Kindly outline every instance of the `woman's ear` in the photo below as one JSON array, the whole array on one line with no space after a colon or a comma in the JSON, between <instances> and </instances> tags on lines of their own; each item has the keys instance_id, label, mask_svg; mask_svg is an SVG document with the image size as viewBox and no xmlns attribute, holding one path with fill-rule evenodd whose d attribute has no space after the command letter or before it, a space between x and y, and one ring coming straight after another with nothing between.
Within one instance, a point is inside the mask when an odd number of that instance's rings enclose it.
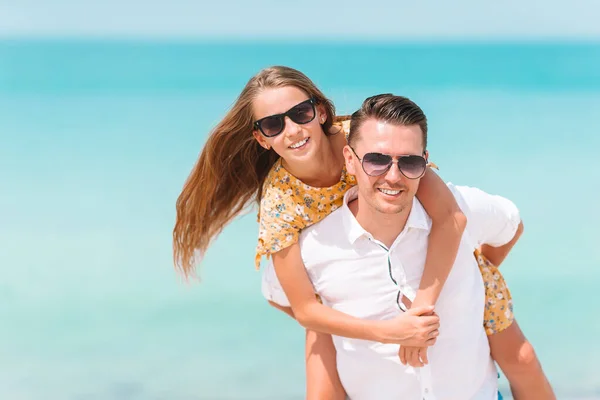
<instances>
[{"instance_id":1,"label":"woman's ear","mask_svg":"<svg viewBox=\"0 0 600 400\"><path fill-rule=\"evenodd\" d=\"M257 129L253 130L253 135L256 140L259 144L259 145L267 150L269 150L271 147L267 142L264 136L259 133Z\"/></svg>"},{"instance_id":2,"label":"woman's ear","mask_svg":"<svg viewBox=\"0 0 600 400\"><path fill-rule=\"evenodd\" d=\"M318 120L321 125L325 123L327 120L327 115L326 108L321 104L320 104L316 106Z\"/></svg>"}]
</instances>

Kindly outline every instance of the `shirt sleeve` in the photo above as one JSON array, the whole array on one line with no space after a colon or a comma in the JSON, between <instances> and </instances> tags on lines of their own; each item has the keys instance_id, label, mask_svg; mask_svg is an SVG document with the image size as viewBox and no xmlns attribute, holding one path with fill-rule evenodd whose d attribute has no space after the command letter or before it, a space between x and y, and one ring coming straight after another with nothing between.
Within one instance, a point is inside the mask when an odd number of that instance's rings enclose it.
<instances>
[{"instance_id":1,"label":"shirt sleeve","mask_svg":"<svg viewBox=\"0 0 600 400\"><path fill-rule=\"evenodd\" d=\"M261 291L265 299L272 302L284 307L290 307L291 305L279 281L275 272L272 260L269 261L263 271L261 283Z\"/></svg>"},{"instance_id":2,"label":"shirt sleeve","mask_svg":"<svg viewBox=\"0 0 600 400\"><path fill-rule=\"evenodd\" d=\"M495 247L501 246L512 240L516 232L521 221L519 210L513 202L508 199L501 196L489 194L477 188L465 186L457 186L450 184L448 186L455 195L459 204L467 218L467 229L472 238L477 241L477 245L486 244Z\"/></svg>"},{"instance_id":3,"label":"shirt sleeve","mask_svg":"<svg viewBox=\"0 0 600 400\"><path fill-rule=\"evenodd\" d=\"M271 254L276 253L298 242L299 237L299 233L306 225L306 221L302 218L302 214L298 212L292 191L289 191L274 185L270 185L264 192L260 204L259 219L259 231L255 262L257 269L263 256L269 258Z\"/></svg>"}]
</instances>

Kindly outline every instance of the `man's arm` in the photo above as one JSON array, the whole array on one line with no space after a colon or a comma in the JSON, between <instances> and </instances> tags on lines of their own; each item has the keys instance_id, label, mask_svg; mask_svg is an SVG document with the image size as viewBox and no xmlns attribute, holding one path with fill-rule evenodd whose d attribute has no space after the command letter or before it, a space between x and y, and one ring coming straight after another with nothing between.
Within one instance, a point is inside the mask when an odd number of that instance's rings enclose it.
<instances>
[{"instance_id":1,"label":"man's arm","mask_svg":"<svg viewBox=\"0 0 600 400\"><path fill-rule=\"evenodd\" d=\"M292 318L295 319L295 317L293 311L291 307L283 306L273 301L269 300L268 299L268 303L275 308L281 311L282 311Z\"/></svg>"},{"instance_id":2,"label":"man's arm","mask_svg":"<svg viewBox=\"0 0 600 400\"><path fill-rule=\"evenodd\" d=\"M519 224L516 232L512 239L507 243L501 246L495 247L485 244L481 245L481 251L484 256L492 263L496 266L499 266L504 260L519 239L523 232L524 227L522 221Z\"/></svg>"},{"instance_id":3,"label":"man's arm","mask_svg":"<svg viewBox=\"0 0 600 400\"><path fill-rule=\"evenodd\" d=\"M504 197L487 193L479 189L471 187L450 185L451 190L455 193L458 202L467 217L467 226L466 231L474 242L474 246L478 247L486 245L493 248L490 260L502 261L518 239L519 229L522 229L519 210L513 202Z\"/></svg>"}]
</instances>

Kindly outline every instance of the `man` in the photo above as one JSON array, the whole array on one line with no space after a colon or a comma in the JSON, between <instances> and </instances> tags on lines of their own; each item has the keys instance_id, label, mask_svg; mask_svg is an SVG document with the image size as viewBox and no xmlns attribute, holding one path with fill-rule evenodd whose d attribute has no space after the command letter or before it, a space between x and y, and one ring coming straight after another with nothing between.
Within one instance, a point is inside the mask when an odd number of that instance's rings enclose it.
<instances>
[{"instance_id":1,"label":"man","mask_svg":"<svg viewBox=\"0 0 600 400\"><path fill-rule=\"evenodd\" d=\"M378 95L365 100L361 109L353 115L348 143L344 150L347 171L356 177L357 185L346 193L342 207L320 222L304 230L300 238L300 246L305 266L314 287L325 305L355 317L372 320L387 320L401 314L408 300L414 299L422 276L431 222L415 195L426 164L426 119L420 108L408 99L390 95ZM472 251L478 246L487 243L497 245L507 243L514 237L520 222L518 210L510 201L472 188L450 186L468 221L455 263L436 304L441 326L436 345L428 349L429 364L421 369L403 365L398 358L398 345L333 336L337 354L337 365L339 376L348 395L352 400L373 399L495 399L497 395L497 375L482 322L484 311L484 290L482 278Z\"/></svg>"}]
</instances>

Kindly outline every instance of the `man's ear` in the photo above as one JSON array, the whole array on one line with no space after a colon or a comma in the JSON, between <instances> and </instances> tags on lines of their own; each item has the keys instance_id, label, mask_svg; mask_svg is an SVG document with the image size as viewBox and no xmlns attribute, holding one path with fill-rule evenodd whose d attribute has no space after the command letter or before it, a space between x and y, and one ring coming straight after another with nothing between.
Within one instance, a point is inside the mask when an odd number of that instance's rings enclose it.
<instances>
[{"instance_id":1,"label":"man's ear","mask_svg":"<svg viewBox=\"0 0 600 400\"><path fill-rule=\"evenodd\" d=\"M261 146L267 150L271 149L270 148L270 146L267 142L264 136L258 132L259 131L255 129L254 131L253 129L253 135L254 137Z\"/></svg>"},{"instance_id":2,"label":"man's ear","mask_svg":"<svg viewBox=\"0 0 600 400\"><path fill-rule=\"evenodd\" d=\"M439 168L435 163L429 161L429 152L427 151L425 151L423 156L425 157L427 164L428 167L436 169L440 169Z\"/></svg>"},{"instance_id":3,"label":"man's ear","mask_svg":"<svg viewBox=\"0 0 600 400\"><path fill-rule=\"evenodd\" d=\"M353 152L349 145L345 145L343 149L343 153L345 161L346 167L347 172L352 175L356 175L356 172L355 157Z\"/></svg>"}]
</instances>

